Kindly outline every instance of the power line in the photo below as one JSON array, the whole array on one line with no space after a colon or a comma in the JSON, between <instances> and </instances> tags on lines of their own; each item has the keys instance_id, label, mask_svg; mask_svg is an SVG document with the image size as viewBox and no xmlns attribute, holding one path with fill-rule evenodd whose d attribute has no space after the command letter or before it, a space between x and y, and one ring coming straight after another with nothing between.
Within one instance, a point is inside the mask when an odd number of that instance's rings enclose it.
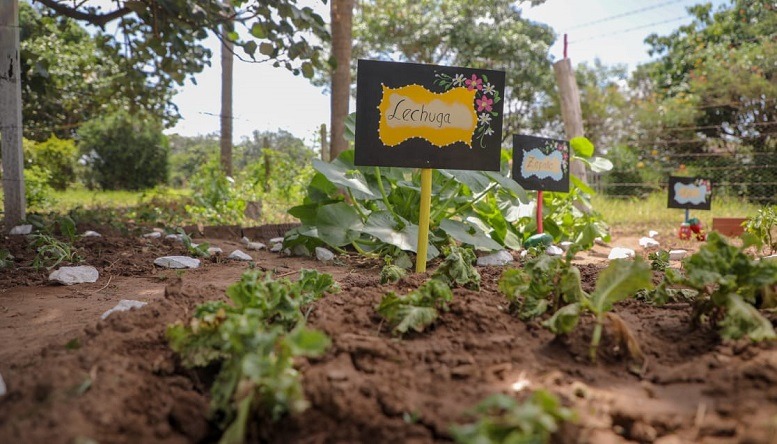
<instances>
[{"instance_id":1,"label":"power line","mask_svg":"<svg viewBox=\"0 0 777 444\"><path fill-rule=\"evenodd\" d=\"M631 32L660 25L679 21L684 20L688 18L687 16L683 16L667 20L655 22L640 26L631 28L628 28L608 33L600 34L574 41L570 42L570 44L575 43L597 39L599 38L612 36Z\"/></svg>"},{"instance_id":2,"label":"power line","mask_svg":"<svg viewBox=\"0 0 777 444\"><path fill-rule=\"evenodd\" d=\"M666 2L651 6L649 6L603 18L581 24L579 24L567 29L571 30L583 28L610 21L651 10L657 9L674 4L686 1L688 0L671 0Z\"/></svg>"}]
</instances>

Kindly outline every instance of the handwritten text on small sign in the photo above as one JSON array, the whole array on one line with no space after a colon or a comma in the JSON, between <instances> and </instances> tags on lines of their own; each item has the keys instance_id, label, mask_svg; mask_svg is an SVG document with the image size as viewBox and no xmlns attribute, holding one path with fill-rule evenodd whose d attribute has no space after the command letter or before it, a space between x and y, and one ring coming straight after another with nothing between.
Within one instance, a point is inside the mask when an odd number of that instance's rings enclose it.
<instances>
[{"instance_id":1,"label":"handwritten text on small sign","mask_svg":"<svg viewBox=\"0 0 777 444\"><path fill-rule=\"evenodd\" d=\"M569 159L570 149L568 141L521 135L514 135L513 140L513 166L512 173L513 177L523 188L531 190L565 192L569 192Z\"/></svg>"},{"instance_id":2,"label":"handwritten text on small sign","mask_svg":"<svg viewBox=\"0 0 777 444\"><path fill-rule=\"evenodd\" d=\"M668 188L668 208L707 210L711 210L712 185L709 179L697 177L680 177L670 176Z\"/></svg>"}]
</instances>

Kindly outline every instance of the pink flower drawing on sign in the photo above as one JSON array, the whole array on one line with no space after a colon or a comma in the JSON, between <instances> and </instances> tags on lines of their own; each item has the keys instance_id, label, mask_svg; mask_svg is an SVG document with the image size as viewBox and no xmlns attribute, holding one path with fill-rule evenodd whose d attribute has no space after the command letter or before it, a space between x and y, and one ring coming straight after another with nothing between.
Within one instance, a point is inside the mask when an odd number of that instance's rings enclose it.
<instances>
[{"instance_id":1,"label":"pink flower drawing on sign","mask_svg":"<svg viewBox=\"0 0 777 444\"><path fill-rule=\"evenodd\" d=\"M484 110L486 111L490 111L492 110L493 100L489 98L484 95L480 98L475 100L478 107L477 111L480 112Z\"/></svg>"},{"instance_id":2,"label":"pink flower drawing on sign","mask_svg":"<svg viewBox=\"0 0 777 444\"><path fill-rule=\"evenodd\" d=\"M476 89L479 91L481 91L483 87L482 84L482 79L478 78L474 73L471 78L466 80L465 83L469 91Z\"/></svg>"}]
</instances>

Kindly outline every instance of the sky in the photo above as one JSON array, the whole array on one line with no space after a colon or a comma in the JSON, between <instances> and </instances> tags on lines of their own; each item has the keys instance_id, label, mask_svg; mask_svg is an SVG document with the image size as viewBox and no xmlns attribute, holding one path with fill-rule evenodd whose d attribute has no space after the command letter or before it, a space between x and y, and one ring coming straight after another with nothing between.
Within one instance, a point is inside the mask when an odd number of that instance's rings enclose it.
<instances>
[{"instance_id":1,"label":"sky","mask_svg":"<svg viewBox=\"0 0 777 444\"><path fill-rule=\"evenodd\" d=\"M650 60L644 40L651 33L666 35L681 26L692 22L685 8L702 2L700 0L547 0L544 4L534 7L522 5L523 17L550 25L558 36L556 44L549 50L554 61L563 58L563 34L568 33L568 56L574 65L584 62L591 64L597 57L606 65L625 64L631 71L639 64ZM310 147L315 143L321 123L329 124L329 96L301 76L296 76L283 68L274 68L269 64L255 64L242 62L236 59L234 66L233 112L233 139L237 142L256 131L270 131L285 130L303 139ZM183 118L168 132L189 136L219 132L220 94L220 74L218 41L212 37L207 43L213 51L212 66L195 76L197 84L193 84L188 80L174 99ZM328 22L329 16L328 7L312 0L299 0L298 5L312 5ZM728 0L711 0L715 8L723 4L728 4Z\"/></svg>"}]
</instances>

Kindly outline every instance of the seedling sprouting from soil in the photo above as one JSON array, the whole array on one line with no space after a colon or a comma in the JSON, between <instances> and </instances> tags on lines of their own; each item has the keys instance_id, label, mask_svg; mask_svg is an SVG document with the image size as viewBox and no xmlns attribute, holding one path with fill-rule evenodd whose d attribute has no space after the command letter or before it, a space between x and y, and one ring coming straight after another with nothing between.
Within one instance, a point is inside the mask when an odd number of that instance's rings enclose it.
<instances>
[{"instance_id":1,"label":"seedling sprouting from soil","mask_svg":"<svg viewBox=\"0 0 777 444\"><path fill-rule=\"evenodd\" d=\"M476 260L476 255L470 248L459 247L454 245L450 247L450 251L444 260L434 273L432 278L441 280L451 287L460 286L473 290L479 290L480 286L481 277L479 273L473 265Z\"/></svg>"},{"instance_id":2,"label":"seedling sprouting from soil","mask_svg":"<svg viewBox=\"0 0 777 444\"><path fill-rule=\"evenodd\" d=\"M431 279L415 290L404 296L397 296L394 292L390 292L384 296L376 309L378 313L388 321L395 333L403 334L412 329L417 332L421 332L435 321L439 315L439 310L448 311L447 303L452 300L452 292L446 283L436 279Z\"/></svg>"},{"instance_id":3,"label":"seedling sprouting from soil","mask_svg":"<svg viewBox=\"0 0 777 444\"><path fill-rule=\"evenodd\" d=\"M563 406L556 396L544 390L537 390L523 404L506 394L498 394L488 397L475 407L474 413L477 418L476 422L470 424L453 426L451 430L454 440L458 443L545 443L550 441L551 435L558 430L560 423L573 420L575 416L573 411Z\"/></svg>"},{"instance_id":4,"label":"seedling sprouting from soil","mask_svg":"<svg viewBox=\"0 0 777 444\"><path fill-rule=\"evenodd\" d=\"M47 234L37 233L32 236L31 247L35 249L37 253L32 265L37 269L44 268L51 269L63 263L78 263L83 260L77 248L70 243L58 240L54 236Z\"/></svg>"},{"instance_id":5,"label":"seedling sprouting from soil","mask_svg":"<svg viewBox=\"0 0 777 444\"><path fill-rule=\"evenodd\" d=\"M187 325L179 322L168 327L167 334L171 348L180 355L183 365L187 367L203 367L217 363L220 369L211 389L211 412L214 420L225 430L221 442L244 442L248 418L255 412L276 421L284 414L302 412L307 406L298 371L293 367L295 356L320 356L328 346L329 340L325 334L305 327L300 307L338 288L330 276L303 269L299 281L293 283L285 279L275 280L256 271L246 272L239 282L229 287L226 292L234 305L219 301L210 301L197 307L193 317Z\"/></svg>"},{"instance_id":6,"label":"seedling sprouting from soil","mask_svg":"<svg viewBox=\"0 0 777 444\"><path fill-rule=\"evenodd\" d=\"M777 206L766 206L759 209L755 216L749 219L745 225L745 229L746 233L753 237L763 247L768 247L771 254L777 253Z\"/></svg>"}]
</instances>

